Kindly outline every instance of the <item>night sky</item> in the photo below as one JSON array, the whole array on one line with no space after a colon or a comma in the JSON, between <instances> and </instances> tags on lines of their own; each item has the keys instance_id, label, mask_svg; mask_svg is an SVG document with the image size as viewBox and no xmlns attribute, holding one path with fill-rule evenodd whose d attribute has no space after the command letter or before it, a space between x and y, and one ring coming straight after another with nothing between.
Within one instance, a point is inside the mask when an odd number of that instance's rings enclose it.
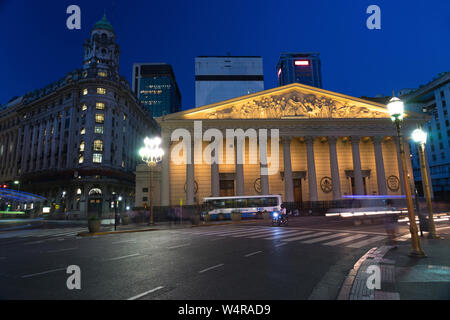
<instances>
[{"instance_id":1,"label":"night sky","mask_svg":"<svg viewBox=\"0 0 450 320\"><path fill-rule=\"evenodd\" d=\"M172 64L182 95L183 110L195 106L194 56L203 55L262 55L264 63L265 89L277 86L275 65L281 52L309 51L320 52L322 63L323 88L358 97L364 95L391 94L393 89L414 88L426 83L442 71L450 71L450 0L409 1L391 0L346 0L276 1L218 0L102 1L44 1L0 0L1 45L0 50L0 105L12 98L45 86L58 79L75 68L81 68L83 51L82 45L96 21L100 19L105 11L116 32L117 41L121 48L120 72L131 82L132 62L164 62ZM74 3L81 7L81 30L67 30L66 25L66 7ZM381 9L381 30L367 30L366 25L366 7L376 3Z\"/></svg>"}]
</instances>

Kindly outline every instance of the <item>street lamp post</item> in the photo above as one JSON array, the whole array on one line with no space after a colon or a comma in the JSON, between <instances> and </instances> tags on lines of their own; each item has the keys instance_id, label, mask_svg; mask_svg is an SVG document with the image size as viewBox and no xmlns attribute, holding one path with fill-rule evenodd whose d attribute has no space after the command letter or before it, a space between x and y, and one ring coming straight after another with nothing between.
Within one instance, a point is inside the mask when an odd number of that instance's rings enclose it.
<instances>
[{"instance_id":1,"label":"street lamp post","mask_svg":"<svg viewBox=\"0 0 450 320\"><path fill-rule=\"evenodd\" d=\"M404 148L401 131L401 127L403 119L404 107L403 102L398 98L394 96L387 105L392 120L395 124L397 130L397 134L399 142L400 154L402 166L404 188L406 197L410 227L409 227L411 235L411 243L412 247L409 256L414 257L420 258L425 257L425 253L422 250L418 235L418 230L415 219L415 214L414 207L412 199L411 190L409 182L407 170L407 166Z\"/></svg>"},{"instance_id":2,"label":"street lamp post","mask_svg":"<svg viewBox=\"0 0 450 320\"><path fill-rule=\"evenodd\" d=\"M150 170L150 184L149 191L150 213L150 218L149 225L154 225L153 210L153 185L152 187L153 181L153 170L156 165L161 161L164 154L163 150L160 146L161 142L161 138L155 137L151 139L147 137L144 140L145 146L139 150L139 154L144 162L149 166Z\"/></svg>"},{"instance_id":3,"label":"street lamp post","mask_svg":"<svg viewBox=\"0 0 450 320\"><path fill-rule=\"evenodd\" d=\"M433 211L431 199L431 194L429 180L429 175L426 164L425 155L425 145L427 137L427 133L420 129L413 130L412 136L413 140L418 144L418 151L420 159L422 170L421 169L422 175L422 181L424 192L426 198L428 213L429 231L428 238L440 238L440 237L436 230L433 215Z\"/></svg>"}]
</instances>

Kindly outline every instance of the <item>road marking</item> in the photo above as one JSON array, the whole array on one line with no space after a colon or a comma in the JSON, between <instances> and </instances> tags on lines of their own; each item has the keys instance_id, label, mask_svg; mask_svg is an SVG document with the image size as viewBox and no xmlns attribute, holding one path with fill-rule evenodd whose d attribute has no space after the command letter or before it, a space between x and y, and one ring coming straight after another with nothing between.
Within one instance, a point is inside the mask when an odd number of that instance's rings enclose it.
<instances>
[{"instance_id":1,"label":"road marking","mask_svg":"<svg viewBox=\"0 0 450 320\"><path fill-rule=\"evenodd\" d=\"M76 247L73 248L68 248L64 249L52 250L48 251L48 253L53 253L67 251L79 249Z\"/></svg>"},{"instance_id":2,"label":"road marking","mask_svg":"<svg viewBox=\"0 0 450 320\"><path fill-rule=\"evenodd\" d=\"M294 230L296 231L287 231L281 234L266 238L263 239L267 240L274 240L295 235L306 234L314 232L315 231L300 231Z\"/></svg>"},{"instance_id":3,"label":"road marking","mask_svg":"<svg viewBox=\"0 0 450 320\"><path fill-rule=\"evenodd\" d=\"M34 244L42 243L45 241L41 240L40 241L36 241L25 243L25 245Z\"/></svg>"},{"instance_id":4,"label":"road marking","mask_svg":"<svg viewBox=\"0 0 450 320\"><path fill-rule=\"evenodd\" d=\"M364 246L372 243L375 242L382 240L386 238L386 236L375 236L366 240L360 241L346 246L346 247L355 248L360 248Z\"/></svg>"},{"instance_id":5,"label":"road marking","mask_svg":"<svg viewBox=\"0 0 450 320\"><path fill-rule=\"evenodd\" d=\"M358 234L351 236L340 239L333 241L322 244L324 245L333 246L347 242L361 238L368 236L368 235L361 234Z\"/></svg>"},{"instance_id":6,"label":"road marking","mask_svg":"<svg viewBox=\"0 0 450 320\"><path fill-rule=\"evenodd\" d=\"M169 249L174 249L188 246L191 244L183 244L181 245L173 246L166 248Z\"/></svg>"},{"instance_id":7,"label":"road marking","mask_svg":"<svg viewBox=\"0 0 450 320\"><path fill-rule=\"evenodd\" d=\"M21 276L21 278L27 278L35 276L40 275L46 274L59 271L66 270L66 268L58 268L60 269L55 269L42 272Z\"/></svg>"},{"instance_id":8,"label":"road marking","mask_svg":"<svg viewBox=\"0 0 450 320\"><path fill-rule=\"evenodd\" d=\"M337 233L339 234L334 234L317 238L312 239L304 241L303 241L300 243L307 244L311 244L327 240L344 236L348 235L348 233Z\"/></svg>"},{"instance_id":9,"label":"road marking","mask_svg":"<svg viewBox=\"0 0 450 320\"><path fill-rule=\"evenodd\" d=\"M131 257L139 256L141 254L139 253L134 253L136 254L132 254L124 256L123 256L107 259L103 260L106 261L113 261L117 260L124 259Z\"/></svg>"},{"instance_id":10,"label":"road marking","mask_svg":"<svg viewBox=\"0 0 450 320\"><path fill-rule=\"evenodd\" d=\"M199 273L203 273L211 270L214 269L224 266L224 264L220 264L204 269L200 271L199 272Z\"/></svg>"},{"instance_id":11,"label":"road marking","mask_svg":"<svg viewBox=\"0 0 450 320\"><path fill-rule=\"evenodd\" d=\"M128 240L124 240L115 242L112 242L112 244L116 244L125 243L132 242L136 243L136 239L132 239Z\"/></svg>"},{"instance_id":12,"label":"road marking","mask_svg":"<svg viewBox=\"0 0 450 320\"><path fill-rule=\"evenodd\" d=\"M261 251L258 251L254 252L244 255L244 257L249 257L263 252Z\"/></svg>"},{"instance_id":13,"label":"road marking","mask_svg":"<svg viewBox=\"0 0 450 320\"><path fill-rule=\"evenodd\" d=\"M283 242L283 243L276 244L275 247L279 247L289 244L287 242Z\"/></svg>"},{"instance_id":14,"label":"road marking","mask_svg":"<svg viewBox=\"0 0 450 320\"><path fill-rule=\"evenodd\" d=\"M236 235L232 235L232 237L250 237L248 236L262 237L269 236L267 235L272 234L275 232L272 230L263 230L265 231L259 230L261 231L254 231L248 232L241 234Z\"/></svg>"},{"instance_id":15,"label":"road marking","mask_svg":"<svg viewBox=\"0 0 450 320\"><path fill-rule=\"evenodd\" d=\"M162 286L160 286L155 288L140 294L135 296L128 299L126 300L135 300L140 298L144 296L154 292L163 288L165 287Z\"/></svg>"},{"instance_id":16,"label":"road marking","mask_svg":"<svg viewBox=\"0 0 450 320\"><path fill-rule=\"evenodd\" d=\"M309 238L316 237L324 235L328 235L330 233L328 232L319 232L317 233L311 234L300 236L295 237L291 238L284 239L281 241L285 241L289 242L292 241L301 240Z\"/></svg>"},{"instance_id":17,"label":"road marking","mask_svg":"<svg viewBox=\"0 0 450 320\"><path fill-rule=\"evenodd\" d=\"M269 236L269 235L276 236L280 234L283 234L283 232L284 231L275 229L274 231L268 231L262 234L263 235L258 235L249 237L247 238L254 239L259 238L263 238ZM292 231L285 231L288 232L294 232Z\"/></svg>"}]
</instances>

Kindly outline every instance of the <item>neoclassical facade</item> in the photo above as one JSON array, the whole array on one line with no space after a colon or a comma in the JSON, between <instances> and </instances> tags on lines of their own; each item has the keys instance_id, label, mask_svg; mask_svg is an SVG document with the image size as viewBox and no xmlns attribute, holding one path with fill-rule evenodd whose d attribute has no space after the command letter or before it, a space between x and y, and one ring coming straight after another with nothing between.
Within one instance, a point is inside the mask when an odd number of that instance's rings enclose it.
<instances>
[{"instance_id":1,"label":"neoclassical facade","mask_svg":"<svg viewBox=\"0 0 450 320\"><path fill-rule=\"evenodd\" d=\"M201 204L204 197L234 195L280 194L287 203L298 203L334 200L340 200L349 195L399 195L403 193L401 167L395 128L385 105L372 102L300 84L292 84L157 118L161 131L165 155L158 171L159 181L155 183L160 190L154 204L164 206L176 206L182 200L185 205ZM405 115L403 130L404 136L410 136L410 132L426 120L424 115L409 112ZM227 131L236 133L239 128L246 134L242 157L238 153L239 138L227 137ZM210 144L218 139L210 137L222 133L223 139L217 148L212 148ZM251 143L250 135L253 130L257 133L256 149ZM267 132L267 144L261 141L261 132ZM412 177L411 163L408 158L408 177ZM222 160L229 154L234 156L231 162ZM192 153L179 145L191 145ZM206 161L208 154L216 161ZM180 163L180 159L188 160Z\"/></svg>"},{"instance_id":2,"label":"neoclassical facade","mask_svg":"<svg viewBox=\"0 0 450 320\"><path fill-rule=\"evenodd\" d=\"M0 181L12 183L13 179L19 181L21 190L40 195L47 199L43 205L51 207L53 212L69 213L82 218L91 215L106 217L112 214L111 202L114 194L122 196L121 207L134 206L135 175L134 170L139 160L136 151L140 146L145 136L154 134L158 131L156 123L149 112L144 110L130 89L128 82L119 73L119 48L113 28L104 16L92 29L90 37L84 44L83 69L70 72L63 78L39 90L34 91L14 100L0 111Z\"/></svg>"}]
</instances>

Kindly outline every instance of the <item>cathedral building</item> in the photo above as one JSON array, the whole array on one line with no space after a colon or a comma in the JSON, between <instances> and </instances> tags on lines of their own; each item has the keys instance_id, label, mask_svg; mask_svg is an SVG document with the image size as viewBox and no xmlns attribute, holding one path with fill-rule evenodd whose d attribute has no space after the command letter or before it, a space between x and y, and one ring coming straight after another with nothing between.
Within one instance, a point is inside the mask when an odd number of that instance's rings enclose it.
<instances>
[{"instance_id":1,"label":"cathedral building","mask_svg":"<svg viewBox=\"0 0 450 320\"><path fill-rule=\"evenodd\" d=\"M119 73L119 61L120 51L113 28L104 15L101 20L96 23L84 45L83 69L70 72L63 78L14 100L0 110L0 181L5 182L19 181L20 190L37 194L46 198L45 206L51 207L51 212L63 213L82 218L92 215L108 217L113 213L112 202L116 194L124 199L120 202L121 210L134 205L135 168L139 160L136 150L140 147L145 136L157 134L158 128L150 113L144 110L130 89L128 82Z\"/></svg>"},{"instance_id":2,"label":"cathedral building","mask_svg":"<svg viewBox=\"0 0 450 320\"><path fill-rule=\"evenodd\" d=\"M326 203L330 206L352 196L399 196L404 194L403 181L396 130L385 105L301 84L295 83L156 118L161 128L164 157L155 177L160 177L155 194L160 206L192 205L201 204L205 197L214 196L254 195L279 194L285 203L302 208L310 204ZM407 110L403 123L404 138L410 137L412 131L427 120L427 116ZM410 159L408 159L408 178L411 184L413 176ZM137 181L147 181L138 177ZM143 199L135 199L138 204Z\"/></svg>"}]
</instances>

